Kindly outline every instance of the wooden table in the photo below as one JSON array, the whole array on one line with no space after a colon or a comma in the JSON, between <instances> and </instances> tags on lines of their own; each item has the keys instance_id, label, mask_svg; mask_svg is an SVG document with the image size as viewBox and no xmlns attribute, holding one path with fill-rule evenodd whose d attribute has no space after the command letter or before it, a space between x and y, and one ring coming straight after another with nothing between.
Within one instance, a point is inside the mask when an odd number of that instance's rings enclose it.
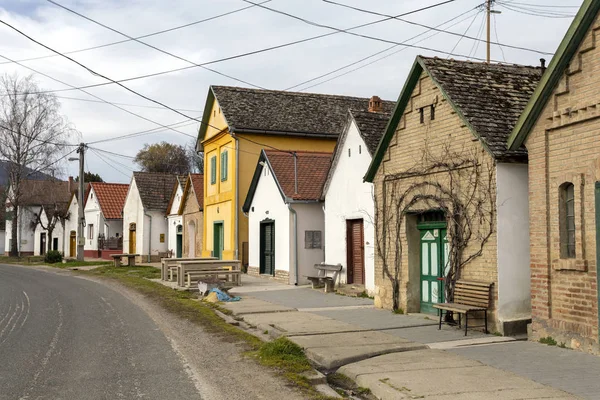
<instances>
[{"instance_id":1,"label":"wooden table","mask_svg":"<svg viewBox=\"0 0 600 400\"><path fill-rule=\"evenodd\" d=\"M126 257L127 259L127 266L135 266L135 257L140 256L139 254L112 254L111 257L113 258L114 262L114 266L117 267L121 266L121 258Z\"/></svg>"},{"instance_id":2,"label":"wooden table","mask_svg":"<svg viewBox=\"0 0 600 400\"><path fill-rule=\"evenodd\" d=\"M182 261L198 261L217 260L217 257L208 257L204 258L161 258L161 280L166 281L168 280L169 267L173 267L177 265L175 264Z\"/></svg>"},{"instance_id":3,"label":"wooden table","mask_svg":"<svg viewBox=\"0 0 600 400\"><path fill-rule=\"evenodd\" d=\"M185 274L187 271L218 270L223 270L223 267L232 267L232 270L241 270L241 261L237 260L191 260L187 261L182 261L176 262L177 272L177 282L179 287L184 287L185 283Z\"/></svg>"}]
</instances>

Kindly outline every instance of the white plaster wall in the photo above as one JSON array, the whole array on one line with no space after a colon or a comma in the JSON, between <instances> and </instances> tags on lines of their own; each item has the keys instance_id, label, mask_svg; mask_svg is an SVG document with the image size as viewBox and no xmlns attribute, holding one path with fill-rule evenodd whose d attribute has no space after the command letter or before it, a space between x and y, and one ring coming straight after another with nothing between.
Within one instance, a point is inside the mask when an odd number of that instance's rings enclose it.
<instances>
[{"instance_id":1,"label":"white plaster wall","mask_svg":"<svg viewBox=\"0 0 600 400\"><path fill-rule=\"evenodd\" d=\"M5 253L8 254L10 251L10 240L12 237L12 221L10 220L6 220L5 226L3 248ZM12 209L7 207L6 210L8 212Z\"/></svg>"},{"instance_id":2,"label":"white plaster wall","mask_svg":"<svg viewBox=\"0 0 600 400\"><path fill-rule=\"evenodd\" d=\"M298 260L298 284L304 284L309 283L305 276L313 276L317 273L313 265L323 262L325 259L324 248L327 242L325 241L324 232L325 227L324 222L323 203L308 203L310 204L296 203L292 204L293 209L297 211L297 238ZM322 231L322 248L318 249L305 249L305 230L316 231ZM290 271L291 284L296 282L291 280L293 275L295 278L295 271Z\"/></svg>"},{"instance_id":3,"label":"white plaster wall","mask_svg":"<svg viewBox=\"0 0 600 400\"><path fill-rule=\"evenodd\" d=\"M374 217L374 206L372 192L372 183L363 183L363 177L371 161L371 157L360 135L354 122L350 126L342 146L341 152L325 196L325 240L327 244L325 248L325 262L329 264L343 264L343 269L340 278L341 283L346 283L347 272L346 239L346 219L364 219L364 251L365 273L365 288L369 294L373 294L375 287L374 281L375 237L373 221ZM352 150L349 158L348 149Z\"/></svg>"},{"instance_id":4,"label":"white plaster wall","mask_svg":"<svg viewBox=\"0 0 600 400\"><path fill-rule=\"evenodd\" d=\"M104 233L104 219L102 215L99 203L93 187L92 187L88 194L84 209L84 213L86 222L86 226L84 230L85 243L84 250L98 250L98 237L100 233ZM90 238L90 224L93 224L93 236Z\"/></svg>"},{"instance_id":5,"label":"white plaster wall","mask_svg":"<svg viewBox=\"0 0 600 400\"><path fill-rule=\"evenodd\" d=\"M34 213L38 213L40 211L41 207L34 206L36 207L23 207L19 216L19 228L17 233L19 238L21 252L35 252L35 231L31 227L31 222L35 220Z\"/></svg>"},{"instance_id":6,"label":"white plaster wall","mask_svg":"<svg viewBox=\"0 0 600 400\"><path fill-rule=\"evenodd\" d=\"M176 254L176 244L177 226L182 224L183 217L177 214L180 206L183 193L182 187L178 184L171 208L168 212L167 225L168 223L168 249L172 251L175 256ZM203 229L200 226L199 229Z\"/></svg>"},{"instance_id":7,"label":"white plaster wall","mask_svg":"<svg viewBox=\"0 0 600 400\"><path fill-rule=\"evenodd\" d=\"M78 201L75 196L72 200L68 210L69 219L65 221L65 225L63 231L64 255L66 257L70 257L70 232L73 231L77 232L78 212L79 212L78 205ZM74 258L77 254L72 254Z\"/></svg>"},{"instance_id":8,"label":"white plaster wall","mask_svg":"<svg viewBox=\"0 0 600 400\"><path fill-rule=\"evenodd\" d=\"M34 255L40 255L41 253L41 233L42 233L46 232L46 248L47 250L48 242L47 243L48 239L47 231L42 228L40 224L39 224L35 226L34 237ZM40 219L45 226L48 222L46 214L42 209Z\"/></svg>"},{"instance_id":9,"label":"white plaster wall","mask_svg":"<svg viewBox=\"0 0 600 400\"><path fill-rule=\"evenodd\" d=\"M149 254L148 248L151 255L158 255L159 252L164 252L168 250L167 233L167 220L163 212L157 211L147 211L148 216L143 216L144 220L144 236L143 234L144 241L142 249L143 249L143 255ZM164 233L164 242L160 243L160 235ZM150 218L152 223L151 236L151 241L149 241L150 233ZM139 236L136 240L140 240ZM139 249L139 242L138 247Z\"/></svg>"},{"instance_id":10,"label":"white plaster wall","mask_svg":"<svg viewBox=\"0 0 600 400\"><path fill-rule=\"evenodd\" d=\"M46 246L45 248L47 252L49 242L53 242L54 238L58 238L58 245L57 250L64 254L64 228L61 221L57 221L52 233L52 239L49 235L48 230L41 228L43 227L39 224L36 226L34 234L34 255L40 255L41 245L41 234L46 232ZM43 210L40 218L43 225L47 227L48 221L47 214Z\"/></svg>"},{"instance_id":11,"label":"white plaster wall","mask_svg":"<svg viewBox=\"0 0 600 400\"><path fill-rule=\"evenodd\" d=\"M130 223L136 223L136 249L135 253L140 254L147 254L147 242L144 238L145 221L143 208L135 180L132 179L124 205L123 212L123 252L129 252L129 227ZM143 247L146 242L146 248Z\"/></svg>"},{"instance_id":12,"label":"white plaster wall","mask_svg":"<svg viewBox=\"0 0 600 400\"><path fill-rule=\"evenodd\" d=\"M275 269L278 270L290 271L290 258L291 254L290 245L290 212L283 200L276 183L269 168L265 167L259 180L249 213L249 266L254 267L260 267L260 222L268 218L275 221Z\"/></svg>"},{"instance_id":13,"label":"white plaster wall","mask_svg":"<svg viewBox=\"0 0 600 400\"><path fill-rule=\"evenodd\" d=\"M501 321L509 321L530 318L531 314L530 289L529 217L528 198L528 166L523 164L498 164L496 169L497 187L498 286L498 316Z\"/></svg>"},{"instance_id":14,"label":"white plaster wall","mask_svg":"<svg viewBox=\"0 0 600 400\"><path fill-rule=\"evenodd\" d=\"M5 244L4 246L5 240L5 231L0 231L0 244L3 244L1 245L0 246L0 255L4 255L5 253Z\"/></svg>"}]
</instances>

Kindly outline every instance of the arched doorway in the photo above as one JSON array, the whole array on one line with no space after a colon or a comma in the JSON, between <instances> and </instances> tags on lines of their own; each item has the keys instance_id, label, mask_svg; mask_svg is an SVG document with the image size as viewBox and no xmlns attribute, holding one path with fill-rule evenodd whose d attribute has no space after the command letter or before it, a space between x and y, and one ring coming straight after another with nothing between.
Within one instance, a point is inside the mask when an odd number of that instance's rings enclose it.
<instances>
[{"instance_id":1,"label":"arched doorway","mask_svg":"<svg viewBox=\"0 0 600 400\"><path fill-rule=\"evenodd\" d=\"M176 229L176 257L178 258L182 258L183 238L183 229L182 225L178 225Z\"/></svg>"},{"instance_id":2,"label":"arched doorway","mask_svg":"<svg viewBox=\"0 0 600 400\"><path fill-rule=\"evenodd\" d=\"M191 258L195 257L195 251L196 233L196 229L195 222L193 221L189 221L188 224L188 231L187 229L188 237L188 252L187 257Z\"/></svg>"}]
</instances>

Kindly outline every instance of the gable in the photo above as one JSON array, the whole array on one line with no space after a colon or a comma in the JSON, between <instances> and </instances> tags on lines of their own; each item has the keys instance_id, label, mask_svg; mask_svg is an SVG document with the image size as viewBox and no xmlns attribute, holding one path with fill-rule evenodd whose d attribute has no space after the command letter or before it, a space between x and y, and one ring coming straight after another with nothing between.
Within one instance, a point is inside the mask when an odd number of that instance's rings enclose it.
<instances>
[{"instance_id":1,"label":"gable","mask_svg":"<svg viewBox=\"0 0 600 400\"><path fill-rule=\"evenodd\" d=\"M173 196L171 200L169 209L168 210L168 215L171 215L178 214L179 208L182 200L183 194L183 190L181 185L178 181L175 186Z\"/></svg>"},{"instance_id":2,"label":"gable","mask_svg":"<svg viewBox=\"0 0 600 400\"><path fill-rule=\"evenodd\" d=\"M224 114L218 101L215 96L212 86L210 86L202 118L202 122L199 129L198 139L196 149L201 152L203 148L202 142L215 136L219 133L228 128L228 124Z\"/></svg>"},{"instance_id":3,"label":"gable","mask_svg":"<svg viewBox=\"0 0 600 400\"><path fill-rule=\"evenodd\" d=\"M600 31L598 19L600 11L600 0L584 0L582 5L557 50L539 84L514 128L508 140L508 145L511 149L520 146L524 143L556 89L558 94L568 87L568 81L571 75L580 72L583 60L588 52L598 46Z\"/></svg>"}]
</instances>

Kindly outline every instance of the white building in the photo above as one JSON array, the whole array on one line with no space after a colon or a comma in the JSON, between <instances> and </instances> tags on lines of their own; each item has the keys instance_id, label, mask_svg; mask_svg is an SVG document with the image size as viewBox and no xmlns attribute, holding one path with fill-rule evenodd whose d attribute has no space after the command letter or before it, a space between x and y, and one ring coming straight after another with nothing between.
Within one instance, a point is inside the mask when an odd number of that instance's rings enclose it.
<instances>
[{"instance_id":1,"label":"white building","mask_svg":"<svg viewBox=\"0 0 600 400\"><path fill-rule=\"evenodd\" d=\"M72 181L44 180L26 180L21 183L22 195L20 201L20 207L15 211L7 199L6 218L6 231L4 244L4 248L6 253L10 252L11 243L13 239L12 234L12 225L16 220L18 224L17 229L18 251L21 256L39 254L44 254L47 248L47 232L41 230L37 230L37 215L41 213L42 206L54 208L66 208L69 200ZM8 199L12 198L12 188L9 188L9 194ZM56 233L52 236L56 238ZM45 244L44 248L41 244Z\"/></svg>"},{"instance_id":2,"label":"white building","mask_svg":"<svg viewBox=\"0 0 600 400\"><path fill-rule=\"evenodd\" d=\"M87 257L102 257L102 250L110 250L107 243L122 243L120 240L123 230L123 218L122 213L129 186L128 184L122 184L98 182L92 182L88 191L85 203L84 212L86 224L84 231L85 242L84 249L84 255ZM112 253L117 253L123 249L112 244ZM99 248L99 238L103 238L104 248Z\"/></svg>"},{"instance_id":3,"label":"white building","mask_svg":"<svg viewBox=\"0 0 600 400\"><path fill-rule=\"evenodd\" d=\"M375 246L373 184L363 182L363 177L371 162L372 156L384 131L391 114L380 110L391 111L394 102L379 102L380 108L365 110L349 110L348 121L343 132L339 137L335 148L331 167L323 191L325 219L325 263L330 264L342 264L343 268L340 277L341 283L364 285L366 291L371 294L375 291L374 274Z\"/></svg>"},{"instance_id":4,"label":"white building","mask_svg":"<svg viewBox=\"0 0 600 400\"><path fill-rule=\"evenodd\" d=\"M324 261L324 245L323 236L324 226L323 205L320 199L331 161L331 153L301 152L296 153L262 150L249 191L243 206L243 212L249 216L249 274L271 276L279 281L291 284L300 284L309 283L305 276L314 276L316 272L314 265Z\"/></svg>"},{"instance_id":5,"label":"white building","mask_svg":"<svg viewBox=\"0 0 600 400\"><path fill-rule=\"evenodd\" d=\"M48 248L62 252L64 255L64 225L65 223L64 216L67 209L67 204L62 204L60 209L55 217L53 215L54 211L52 206L45 206L40 209L40 222L36 226L34 236L34 255L41 255L45 254ZM50 235L49 226L49 214L51 219L50 224L53 224L52 235Z\"/></svg>"},{"instance_id":6,"label":"white building","mask_svg":"<svg viewBox=\"0 0 600 400\"><path fill-rule=\"evenodd\" d=\"M171 194L177 178L175 175L159 173L134 172L123 209L123 251L132 254L140 254L139 261L158 261L162 255L166 255L168 248L167 236L168 232L166 214Z\"/></svg>"},{"instance_id":7,"label":"white building","mask_svg":"<svg viewBox=\"0 0 600 400\"><path fill-rule=\"evenodd\" d=\"M65 222L63 242L65 247L64 250L64 257L70 257L75 258L77 249L77 230L79 206L77 193L73 193L67 207L67 212L68 218Z\"/></svg>"},{"instance_id":8,"label":"white building","mask_svg":"<svg viewBox=\"0 0 600 400\"><path fill-rule=\"evenodd\" d=\"M168 247L173 257L181 258L183 250L183 227L182 223L183 217L178 213L181 202L182 201L183 191L187 177L183 176L178 176L172 190L171 196L167 210L168 238Z\"/></svg>"}]
</instances>

